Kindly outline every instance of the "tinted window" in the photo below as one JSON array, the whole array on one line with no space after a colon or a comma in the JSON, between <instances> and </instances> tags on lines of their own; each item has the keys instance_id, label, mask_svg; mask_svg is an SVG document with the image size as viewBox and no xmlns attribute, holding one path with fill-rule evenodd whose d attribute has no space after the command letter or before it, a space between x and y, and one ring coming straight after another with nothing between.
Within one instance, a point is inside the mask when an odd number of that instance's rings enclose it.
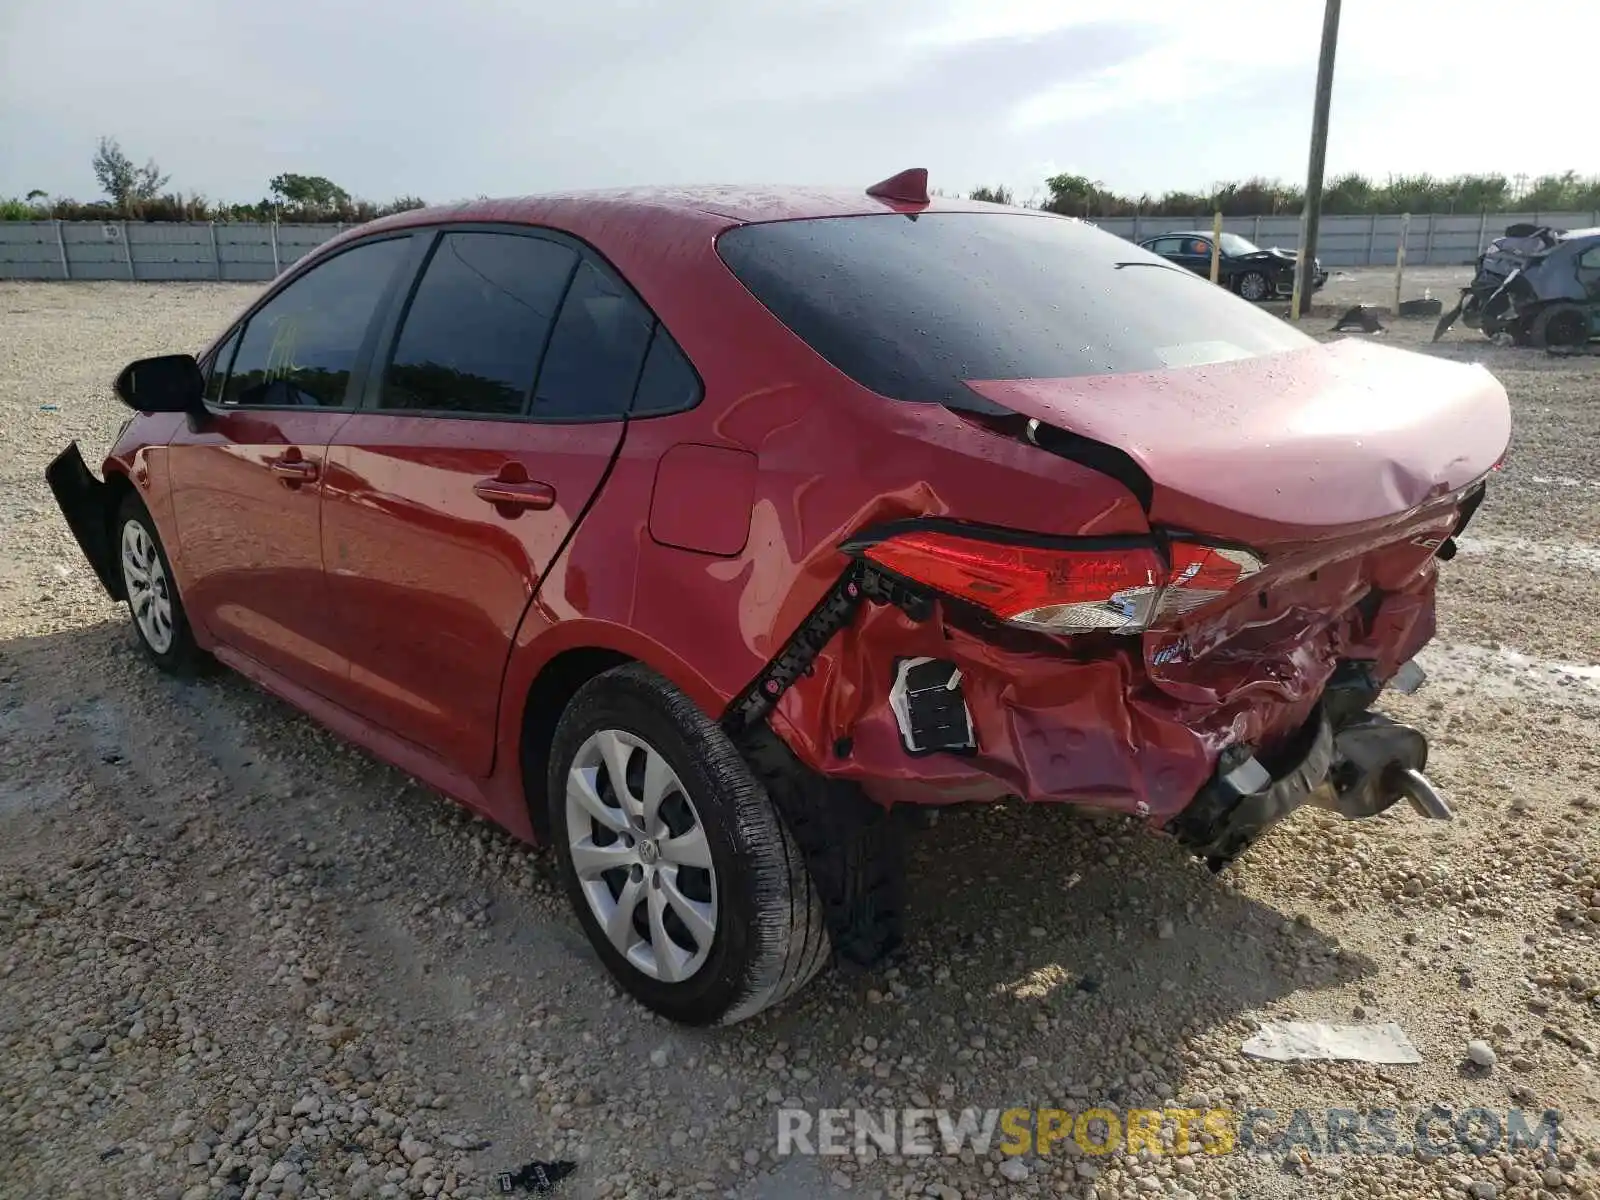
<instances>
[{"instance_id":1,"label":"tinted window","mask_svg":"<svg viewBox=\"0 0 1600 1200\"><path fill-rule=\"evenodd\" d=\"M386 375L380 405L384 408L515 416L523 413L537 373L540 357L578 255L568 246L542 238L478 232L446 234L437 245L409 307Z\"/></svg>"},{"instance_id":2,"label":"tinted window","mask_svg":"<svg viewBox=\"0 0 1600 1200\"><path fill-rule=\"evenodd\" d=\"M628 412L654 325L653 316L630 291L587 260L580 266L565 300L540 371L532 414L541 419L618 419Z\"/></svg>"},{"instance_id":3,"label":"tinted window","mask_svg":"<svg viewBox=\"0 0 1600 1200\"><path fill-rule=\"evenodd\" d=\"M239 343L240 331L236 330L218 350L207 366L207 381L204 397L207 402L215 404L222 402L223 389L229 374L233 356Z\"/></svg>"},{"instance_id":4,"label":"tinted window","mask_svg":"<svg viewBox=\"0 0 1600 1200\"><path fill-rule=\"evenodd\" d=\"M644 416L683 411L697 404L701 398L702 386L698 376L682 351L664 328L658 324L653 335L634 398L633 415Z\"/></svg>"},{"instance_id":5,"label":"tinted window","mask_svg":"<svg viewBox=\"0 0 1600 1200\"><path fill-rule=\"evenodd\" d=\"M1062 377L1144 371L1250 357L1312 345L1311 339L1205 280L1109 233L1069 219L1019 214L927 213L914 220L895 215L811 219L740 226L719 237L718 250L731 269L772 312L833 365L870 389L895 398L989 407L961 381Z\"/></svg>"},{"instance_id":6,"label":"tinted window","mask_svg":"<svg viewBox=\"0 0 1600 1200\"><path fill-rule=\"evenodd\" d=\"M369 323L410 243L406 237L359 245L317 265L272 298L248 320L224 393L224 403L251 406L343 406L349 381Z\"/></svg>"},{"instance_id":7,"label":"tinted window","mask_svg":"<svg viewBox=\"0 0 1600 1200\"><path fill-rule=\"evenodd\" d=\"M1183 253L1183 240L1175 237L1159 238L1148 247L1154 252L1163 255L1171 255Z\"/></svg>"}]
</instances>

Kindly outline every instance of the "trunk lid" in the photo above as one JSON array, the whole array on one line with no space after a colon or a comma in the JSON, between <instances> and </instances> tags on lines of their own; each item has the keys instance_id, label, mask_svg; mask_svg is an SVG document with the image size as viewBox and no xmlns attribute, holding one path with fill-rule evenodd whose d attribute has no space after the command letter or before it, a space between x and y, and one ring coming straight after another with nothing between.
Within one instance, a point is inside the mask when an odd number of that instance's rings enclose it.
<instances>
[{"instance_id":1,"label":"trunk lid","mask_svg":"<svg viewBox=\"0 0 1600 1200\"><path fill-rule=\"evenodd\" d=\"M1163 371L1053 379L969 381L968 386L991 401L1048 425L1127 453L1151 481L1150 523L1240 541L1259 547L1350 537L1369 545L1375 532L1465 490L1501 460L1509 441L1511 416L1504 387L1483 368L1349 339L1286 352Z\"/></svg>"}]
</instances>

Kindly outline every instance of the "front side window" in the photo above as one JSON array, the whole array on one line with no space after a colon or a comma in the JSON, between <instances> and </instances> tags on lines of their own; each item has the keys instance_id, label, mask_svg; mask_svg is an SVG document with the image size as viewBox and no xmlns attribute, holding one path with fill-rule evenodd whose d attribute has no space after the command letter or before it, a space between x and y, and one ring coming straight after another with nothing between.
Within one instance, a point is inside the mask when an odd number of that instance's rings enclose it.
<instances>
[{"instance_id":1,"label":"front side window","mask_svg":"<svg viewBox=\"0 0 1600 1200\"><path fill-rule=\"evenodd\" d=\"M351 377L371 321L408 249L409 236L356 245L315 266L270 299L248 319L221 399L224 405L275 407L340 407L346 404Z\"/></svg>"},{"instance_id":2,"label":"front side window","mask_svg":"<svg viewBox=\"0 0 1600 1200\"><path fill-rule=\"evenodd\" d=\"M436 246L407 312L384 380L380 409L513 417L523 414L539 370L540 359L579 256L566 244L543 238L485 232L464 231L445 234Z\"/></svg>"},{"instance_id":3,"label":"front side window","mask_svg":"<svg viewBox=\"0 0 1600 1200\"><path fill-rule=\"evenodd\" d=\"M1047 215L932 212L912 218L893 214L816 218L745 225L724 232L716 243L722 259L758 300L823 358L864 387L895 399L986 407L965 381L1040 379L1151 371L1260 356L1313 345L1311 338L1187 270L1082 222Z\"/></svg>"}]
</instances>

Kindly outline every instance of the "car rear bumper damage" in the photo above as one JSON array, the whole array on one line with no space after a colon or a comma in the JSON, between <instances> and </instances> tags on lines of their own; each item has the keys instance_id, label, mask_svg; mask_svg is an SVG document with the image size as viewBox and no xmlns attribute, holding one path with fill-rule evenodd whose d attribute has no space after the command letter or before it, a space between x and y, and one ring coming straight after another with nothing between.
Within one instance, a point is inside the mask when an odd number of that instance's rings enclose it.
<instances>
[{"instance_id":1,"label":"car rear bumper damage","mask_svg":"<svg viewBox=\"0 0 1600 1200\"><path fill-rule=\"evenodd\" d=\"M77 443L73 442L50 463L45 473L46 480L67 523L87 560L107 592L115 600L123 599L122 581L117 565L113 526L112 488L92 474L84 461Z\"/></svg>"},{"instance_id":2,"label":"car rear bumper damage","mask_svg":"<svg viewBox=\"0 0 1600 1200\"><path fill-rule=\"evenodd\" d=\"M1381 813L1403 798L1429 817L1448 818L1451 812L1423 775L1428 746L1423 734L1369 710L1387 682L1405 692L1421 673L1408 659L1433 635L1431 581L1411 594L1393 594L1368 615L1382 649L1342 628L1327 628L1267 682L1247 688L1221 702L1184 702L1151 685L1136 646L1076 659L1026 640L998 638L995 629L972 632L944 619L941 604L860 560L839 580L768 667L728 708L722 722L735 738L767 719L805 763L829 778L854 781L881 804L940 804L1008 799L1070 803L1142 816L1219 870L1285 816L1308 804L1355 818Z\"/></svg>"},{"instance_id":3,"label":"car rear bumper damage","mask_svg":"<svg viewBox=\"0 0 1600 1200\"><path fill-rule=\"evenodd\" d=\"M1279 821L1304 805L1319 807L1353 820L1380 814L1404 798L1426 819L1450 820L1454 814L1424 773L1429 748L1424 734L1378 713L1339 704L1341 687L1335 683L1305 725L1275 755L1259 757L1243 746L1223 752L1214 773L1192 803L1165 826L1184 846L1216 870L1228 864ZM1408 662L1406 671L1420 686L1421 669Z\"/></svg>"}]
</instances>

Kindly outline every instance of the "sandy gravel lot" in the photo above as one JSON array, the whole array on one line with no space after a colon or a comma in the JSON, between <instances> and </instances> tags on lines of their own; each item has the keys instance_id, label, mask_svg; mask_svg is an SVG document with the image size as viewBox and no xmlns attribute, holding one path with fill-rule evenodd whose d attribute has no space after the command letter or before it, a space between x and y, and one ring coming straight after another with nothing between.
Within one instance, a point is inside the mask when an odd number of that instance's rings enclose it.
<instances>
[{"instance_id":1,"label":"sandy gravel lot","mask_svg":"<svg viewBox=\"0 0 1600 1200\"><path fill-rule=\"evenodd\" d=\"M1446 827L1399 812L1355 825L1302 812L1220 880L1153 835L1056 810L950 812L915 844L909 944L895 965L873 974L827 974L793 1004L730 1031L689 1033L650 1018L610 986L565 907L547 861L231 676L180 686L137 657L125 615L97 589L41 479L46 461L73 437L96 464L125 415L107 382L133 356L198 347L256 292L246 285L0 284L0 1014L0 1197L488 1196L496 1173L535 1159L578 1161L559 1196L903 1196L1237 1197L1600 1196L1600 461L1600 362L1495 347L1462 330L1432 352L1486 362L1511 391L1517 432L1511 458L1444 581L1440 636L1424 656L1433 684L1390 708L1434 734L1433 774L1460 812ZM1404 1128L1419 1108L1563 1110L1558 1153L1085 1155L1069 1141L1050 1156L776 1157L777 1107L1086 1107L1396 1108ZM1398 1021L1424 1056L1417 1066L1256 1063L1238 1052L1261 1018ZM1384 300L1382 272L1330 286L1328 301ZM1472 1039L1494 1049L1492 1068L1466 1063ZM1389 340L1425 345L1423 325L1400 325Z\"/></svg>"}]
</instances>

